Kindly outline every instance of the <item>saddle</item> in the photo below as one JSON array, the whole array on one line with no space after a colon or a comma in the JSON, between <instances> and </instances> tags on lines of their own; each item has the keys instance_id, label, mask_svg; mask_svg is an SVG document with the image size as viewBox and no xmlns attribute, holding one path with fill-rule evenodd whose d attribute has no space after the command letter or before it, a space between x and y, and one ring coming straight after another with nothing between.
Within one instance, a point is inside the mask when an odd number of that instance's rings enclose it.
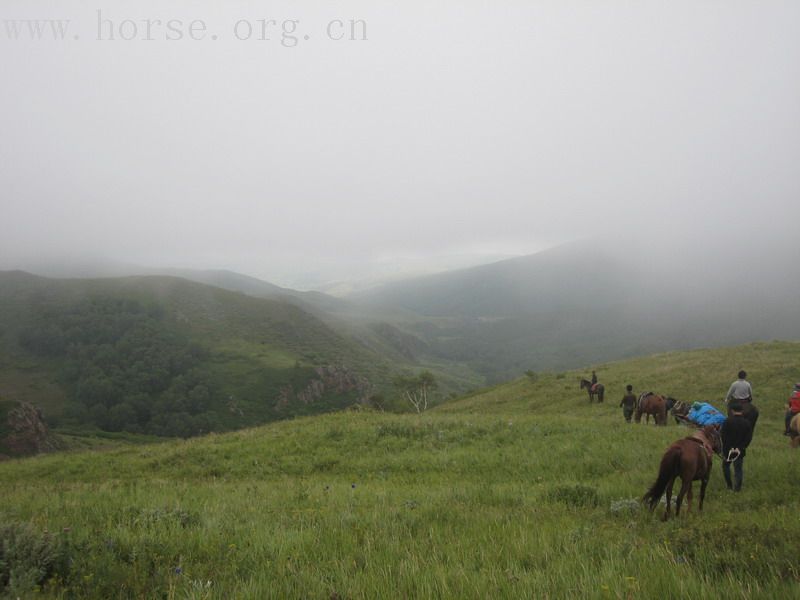
<instances>
[{"instance_id":1,"label":"saddle","mask_svg":"<svg viewBox=\"0 0 800 600\"><path fill-rule=\"evenodd\" d=\"M703 431L698 431L693 434L687 438L698 443L702 445L707 454L707 458L711 461L714 453L713 448L708 440L702 432Z\"/></svg>"},{"instance_id":2,"label":"saddle","mask_svg":"<svg viewBox=\"0 0 800 600\"><path fill-rule=\"evenodd\" d=\"M595 383L591 385L591 393L596 393L599 385L599 383Z\"/></svg>"}]
</instances>

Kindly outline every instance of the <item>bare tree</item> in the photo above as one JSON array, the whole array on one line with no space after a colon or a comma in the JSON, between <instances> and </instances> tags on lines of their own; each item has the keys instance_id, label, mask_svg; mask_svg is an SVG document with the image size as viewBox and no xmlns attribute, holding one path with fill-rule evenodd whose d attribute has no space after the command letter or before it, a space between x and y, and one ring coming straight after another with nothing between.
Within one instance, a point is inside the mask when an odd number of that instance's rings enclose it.
<instances>
[{"instance_id":1,"label":"bare tree","mask_svg":"<svg viewBox=\"0 0 800 600\"><path fill-rule=\"evenodd\" d=\"M404 399L408 401L415 409L417 413L421 413L428 409L429 401L429 394L438 388L438 384L435 379L434 375L428 371L424 371L417 376L405 375L397 377L394 382L395 387L399 390Z\"/></svg>"}]
</instances>

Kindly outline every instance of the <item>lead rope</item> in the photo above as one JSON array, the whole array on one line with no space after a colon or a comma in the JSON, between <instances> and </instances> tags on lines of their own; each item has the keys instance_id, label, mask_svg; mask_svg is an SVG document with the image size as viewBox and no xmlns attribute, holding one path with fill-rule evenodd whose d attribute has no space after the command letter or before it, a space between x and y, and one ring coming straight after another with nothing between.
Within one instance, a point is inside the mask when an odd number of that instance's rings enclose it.
<instances>
[{"instance_id":1,"label":"lead rope","mask_svg":"<svg viewBox=\"0 0 800 600\"><path fill-rule=\"evenodd\" d=\"M731 463L738 459L741 455L740 449L736 448L731 448L728 453L728 456L724 459L726 463Z\"/></svg>"}]
</instances>

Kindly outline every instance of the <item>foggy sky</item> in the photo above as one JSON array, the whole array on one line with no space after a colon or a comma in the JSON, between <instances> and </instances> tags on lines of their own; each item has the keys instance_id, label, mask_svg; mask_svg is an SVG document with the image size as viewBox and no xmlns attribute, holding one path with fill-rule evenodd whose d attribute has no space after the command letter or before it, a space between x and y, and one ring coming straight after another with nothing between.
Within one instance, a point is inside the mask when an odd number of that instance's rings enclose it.
<instances>
[{"instance_id":1,"label":"foggy sky","mask_svg":"<svg viewBox=\"0 0 800 600\"><path fill-rule=\"evenodd\" d=\"M246 2L102 2L3 0L1 19L72 19L69 41L10 41L0 29L0 269L36 260L116 260L143 264L236 269L280 283L298 283L300 275L328 270L339 277L405 261L441 263L528 253L565 241L597 234L613 244L628 232L751 240L796 233L800 212L800 3L795 1L545 2ZM98 7L108 19L203 19L218 41L95 41ZM235 41L230 28L238 19L300 19L298 33L311 36L292 49L273 41ZM366 21L368 41L325 41L325 25L334 19Z\"/></svg>"}]
</instances>

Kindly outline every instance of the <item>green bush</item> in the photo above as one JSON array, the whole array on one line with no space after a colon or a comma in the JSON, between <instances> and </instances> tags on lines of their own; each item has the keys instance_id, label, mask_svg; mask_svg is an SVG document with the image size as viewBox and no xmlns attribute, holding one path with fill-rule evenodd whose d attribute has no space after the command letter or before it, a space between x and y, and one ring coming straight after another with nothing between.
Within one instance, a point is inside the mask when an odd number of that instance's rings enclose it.
<instances>
[{"instance_id":1,"label":"green bush","mask_svg":"<svg viewBox=\"0 0 800 600\"><path fill-rule=\"evenodd\" d=\"M525 374L530 382L533 383L537 382L539 378L539 374L535 371L530 369L525 372Z\"/></svg>"},{"instance_id":2,"label":"green bush","mask_svg":"<svg viewBox=\"0 0 800 600\"><path fill-rule=\"evenodd\" d=\"M72 559L67 531L55 535L46 531L41 532L29 523L13 522L0 526L0 594L12 597L23 596L53 579L64 581L68 579Z\"/></svg>"},{"instance_id":3,"label":"green bush","mask_svg":"<svg viewBox=\"0 0 800 600\"><path fill-rule=\"evenodd\" d=\"M549 492L547 496L551 502L558 502L573 507L593 507L598 506L600 501L598 493L595 488L581 484L575 484L571 485L561 485L556 487Z\"/></svg>"}]
</instances>

